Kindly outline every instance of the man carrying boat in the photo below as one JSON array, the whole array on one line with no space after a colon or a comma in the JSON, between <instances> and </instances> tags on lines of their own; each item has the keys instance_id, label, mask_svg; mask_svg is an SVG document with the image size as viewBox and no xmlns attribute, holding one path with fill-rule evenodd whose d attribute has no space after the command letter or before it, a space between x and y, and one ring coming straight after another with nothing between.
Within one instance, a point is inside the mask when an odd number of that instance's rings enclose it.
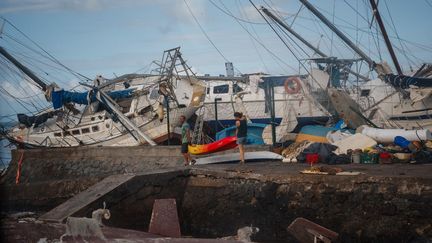
<instances>
[{"instance_id":1,"label":"man carrying boat","mask_svg":"<svg viewBox=\"0 0 432 243\"><path fill-rule=\"evenodd\" d=\"M247 121L245 116L240 112L235 112L234 115L236 122L236 131L237 143L239 148L240 158L240 164L244 164L245 163L244 148L244 144L246 144L247 130Z\"/></svg>"},{"instance_id":2,"label":"man carrying boat","mask_svg":"<svg viewBox=\"0 0 432 243\"><path fill-rule=\"evenodd\" d=\"M189 165L193 165L197 162L193 159L192 159L190 154L188 150L188 147L191 142L190 127L186 120L186 118L183 114L181 117L180 115L181 129L181 140L182 138L181 152L184 158L184 164L185 166Z\"/></svg>"}]
</instances>

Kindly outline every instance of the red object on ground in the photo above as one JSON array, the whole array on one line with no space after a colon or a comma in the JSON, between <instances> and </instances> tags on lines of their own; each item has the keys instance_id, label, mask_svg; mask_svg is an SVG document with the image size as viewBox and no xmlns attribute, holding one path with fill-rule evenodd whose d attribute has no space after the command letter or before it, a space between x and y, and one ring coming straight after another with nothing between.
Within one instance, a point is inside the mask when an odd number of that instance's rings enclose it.
<instances>
[{"instance_id":1,"label":"red object on ground","mask_svg":"<svg viewBox=\"0 0 432 243\"><path fill-rule=\"evenodd\" d=\"M319 157L320 156L316 153L312 153L310 154L306 154L306 162L310 164L311 165L318 163Z\"/></svg>"},{"instance_id":2,"label":"red object on ground","mask_svg":"<svg viewBox=\"0 0 432 243\"><path fill-rule=\"evenodd\" d=\"M379 155L379 159L380 163L386 164L391 163L391 161L392 155L390 153L386 152L381 152Z\"/></svg>"},{"instance_id":3,"label":"red object on ground","mask_svg":"<svg viewBox=\"0 0 432 243\"><path fill-rule=\"evenodd\" d=\"M381 154L379 155L381 159L387 159L391 158L391 154L387 152L381 152L383 153L379 153Z\"/></svg>"},{"instance_id":4,"label":"red object on ground","mask_svg":"<svg viewBox=\"0 0 432 243\"><path fill-rule=\"evenodd\" d=\"M153 206L152 214L149 227L149 233L170 237L178 238L181 237L180 225L178 216L177 212L176 199L155 199Z\"/></svg>"},{"instance_id":5,"label":"red object on ground","mask_svg":"<svg viewBox=\"0 0 432 243\"><path fill-rule=\"evenodd\" d=\"M18 166L16 176L16 184L19 184L20 177L21 173L21 169L23 160L24 152L22 152L20 158L18 162Z\"/></svg>"}]
</instances>

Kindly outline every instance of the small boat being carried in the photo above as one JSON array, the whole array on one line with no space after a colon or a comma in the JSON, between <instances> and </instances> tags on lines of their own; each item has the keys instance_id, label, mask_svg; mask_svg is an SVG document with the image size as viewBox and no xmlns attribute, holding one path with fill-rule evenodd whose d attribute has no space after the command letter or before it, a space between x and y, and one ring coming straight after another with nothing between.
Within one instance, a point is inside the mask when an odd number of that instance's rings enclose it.
<instances>
[{"instance_id":1,"label":"small boat being carried","mask_svg":"<svg viewBox=\"0 0 432 243\"><path fill-rule=\"evenodd\" d=\"M237 137L235 136L229 136L231 137L226 137L220 140L207 144L203 144L189 145L189 152L194 155L201 155L218 152L235 148L237 147Z\"/></svg>"}]
</instances>

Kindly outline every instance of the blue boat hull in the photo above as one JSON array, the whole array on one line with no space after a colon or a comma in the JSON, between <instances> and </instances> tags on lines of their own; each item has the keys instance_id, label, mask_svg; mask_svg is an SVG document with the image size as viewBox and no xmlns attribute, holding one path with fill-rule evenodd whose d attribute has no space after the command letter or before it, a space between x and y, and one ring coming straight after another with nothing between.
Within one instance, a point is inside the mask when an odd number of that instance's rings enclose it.
<instances>
[{"instance_id":1,"label":"blue boat hull","mask_svg":"<svg viewBox=\"0 0 432 243\"><path fill-rule=\"evenodd\" d=\"M325 125L329 118L328 116L319 116L317 117L297 117L297 121L298 123L297 125L292 132L298 133L302 127L306 126L307 125ZM215 120L213 120L207 121L208 124L210 128L214 131L217 125L217 131L220 131L224 129L235 125L235 120L233 119L228 119L226 120L218 120L217 124ZM263 119L252 119L250 120L254 123L267 124L271 124L271 119L269 118L265 118ZM275 122L278 126L282 120L281 116L280 118L275 118Z\"/></svg>"}]
</instances>

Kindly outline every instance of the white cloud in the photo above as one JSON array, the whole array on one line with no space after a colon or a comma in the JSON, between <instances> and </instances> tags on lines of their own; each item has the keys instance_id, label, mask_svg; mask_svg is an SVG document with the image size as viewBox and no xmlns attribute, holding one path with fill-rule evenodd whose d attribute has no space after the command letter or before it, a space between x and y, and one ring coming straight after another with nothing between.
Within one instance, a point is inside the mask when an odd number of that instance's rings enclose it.
<instances>
[{"instance_id":1,"label":"white cloud","mask_svg":"<svg viewBox=\"0 0 432 243\"><path fill-rule=\"evenodd\" d=\"M0 13L5 13L27 11L41 11L64 10L98 10L103 8L110 0L86 0L88 1L80 0L23 0L19 1L13 0L5 0L0 6L1 8Z\"/></svg>"},{"instance_id":2,"label":"white cloud","mask_svg":"<svg viewBox=\"0 0 432 243\"><path fill-rule=\"evenodd\" d=\"M151 6L160 8L166 15L160 17L163 18L174 18L175 22L188 22L193 21L185 3L183 0L156 0L158 1L150 0L19 0L4 0L0 2L0 14L17 12L32 11L36 11L40 12L47 11L97 11L107 9L115 9L127 7L147 7ZM206 2L202 0L186 0L194 15L201 20L206 17L205 10L205 6Z\"/></svg>"}]
</instances>

